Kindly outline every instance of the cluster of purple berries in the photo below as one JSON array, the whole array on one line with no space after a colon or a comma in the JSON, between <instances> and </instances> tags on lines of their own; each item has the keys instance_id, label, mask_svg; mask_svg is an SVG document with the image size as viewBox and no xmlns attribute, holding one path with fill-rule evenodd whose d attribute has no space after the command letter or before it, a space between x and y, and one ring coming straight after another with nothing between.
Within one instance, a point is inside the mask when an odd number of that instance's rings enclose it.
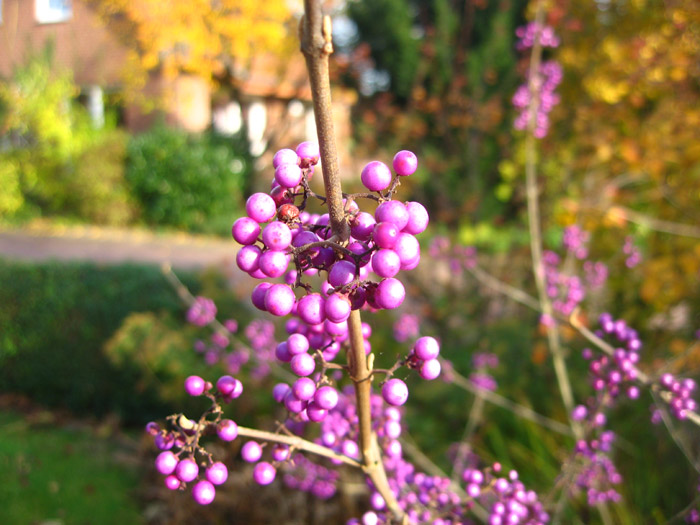
<instances>
[{"instance_id":1,"label":"cluster of purple berries","mask_svg":"<svg viewBox=\"0 0 700 525\"><path fill-rule=\"evenodd\" d=\"M617 502L621 501L621 496L613 486L622 483L622 478L610 457L611 448L615 437L613 432L609 431L600 432L598 437L588 440L580 440L575 447L576 459L579 463L579 472L575 480L574 490L585 490L587 501L590 506L608 502Z\"/></svg>"},{"instance_id":2,"label":"cluster of purple berries","mask_svg":"<svg viewBox=\"0 0 700 525\"><path fill-rule=\"evenodd\" d=\"M638 247L634 245L634 240L632 236L628 236L625 238L625 242L623 246L623 252L626 256L625 265L626 263L627 268L632 268L638 265L641 261L641 253Z\"/></svg>"},{"instance_id":3,"label":"cluster of purple berries","mask_svg":"<svg viewBox=\"0 0 700 525\"><path fill-rule=\"evenodd\" d=\"M686 419L688 412L695 412L697 405L696 401L692 397L697 385L694 380L689 378L683 379L678 379L668 372L660 376L659 383L661 387L668 395L668 402L671 413L679 420Z\"/></svg>"},{"instance_id":4,"label":"cluster of purple berries","mask_svg":"<svg viewBox=\"0 0 700 525\"><path fill-rule=\"evenodd\" d=\"M396 341L402 343L419 336L420 321L418 316L414 314L402 313L393 325L393 334Z\"/></svg>"},{"instance_id":5,"label":"cluster of purple berries","mask_svg":"<svg viewBox=\"0 0 700 525\"><path fill-rule=\"evenodd\" d=\"M534 137L539 138L545 137L549 129L549 114L560 101L560 97L555 91L563 78L563 71L559 63L551 60L540 63L534 82L534 90L538 99L534 116L532 112L531 101L530 80L518 87L513 97L512 102L514 106L519 112L514 122L515 130L526 130L533 115L535 122Z\"/></svg>"},{"instance_id":6,"label":"cluster of purple berries","mask_svg":"<svg viewBox=\"0 0 700 525\"><path fill-rule=\"evenodd\" d=\"M472 364L474 371L470 374L469 379L477 388L490 391L495 391L497 387L497 383L493 376L488 373L489 369L498 367L499 361L496 354L484 352L477 352L472 357Z\"/></svg>"},{"instance_id":7,"label":"cluster of purple berries","mask_svg":"<svg viewBox=\"0 0 700 525\"><path fill-rule=\"evenodd\" d=\"M262 282L255 289L251 298L255 306L276 316L284 316L294 312L310 325L318 325L326 320L336 324L345 322L351 310L365 307L391 309L400 306L405 296L404 285L395 277L399 271L414 269L420 260L420 247L414 235L423 232L428 224L428 213L420 203L392 200L391 196L400 176L408 176L416 170L417 160L413 152L403 151L396 154L393 163L395 178L388 166L378 161L369 162L362 171L361 180L379 202L374 214L361 211L353 198L346 201L346 220L352 233L345 246L332 237L329 214L313 215L304 210L309 195L308 180L318 159L318 147L309 143L301 143L295 151L284 149L277 152L274 158L275 176L270 193L254 193L246 203L247 216L237 219L232 228L233 238L243 246L236 256L238 267L252 276L261 279L285 277L285 283ZM327 272L322 293L311 293L298 300L292 287L304 287L310 293L310 286L301 282L301 276L317 275L320 271ZM380 279L377 283L369 279L371 272ZM289 264L293 259L296 270L288 271Z\"/></svg>"},{"instance_id":8,"label":"cluster of purple berries","mask_svg":"<svg viewBox=\"0 0 700 525\"><path fill-rule=\"evenodd\" d=\"M202 296L197 296L188 310L186 316L188 322L197 326L203 327L212 322L215 318L217 310L214 302L210 299Z\"/></svg>"},{"instance_id":9,"label":"cluster of purple berries","mask_svg":"<svg viewBox=\"0 0 700 525\"><path fill-rule=\"evenodd\" d=\"M580 260L586 259L588 255L588 250L587 245L590 238L590 233L576 225L572 225L564 228L562 243L564 248L575 257Z\"/></svg>"},{"instance_id":10,"label":"cluster of purple berries","mask_svg":"<svg viewBox=\"0 0 700 525\"><path fill-rule=\"evenodd\" d=\"M554 252L547 250L543 254L543 264L545 273L546 289L547 294L552 302L552 306L555 311L565 316L571 315L575 309L583 300L586 294L585 288L581 278L576 275L569 275L560 270L561 260L560 256Z\"/></svg>"},{"instance_id":11,"label":"cluster of purple berries","mask_svg":"<svg viewBox=\"0 0 700 525\"><path fill-rule=\"evenodd\" d=\"M585 348L582 353L585 359L590 361L589 369L592 375L592 386L595 391L605 395L607 399L611 401L618 397L624 391L629 399L637 399L640 394L639 387L635 384L637 379L637 364L640 360L640 351L642 344L637 332L626 324L624 320L616 320L608 313L602 313L599 318L601 329L597 334L602 337L607 336L614 339L615 350L613 357L605 355L595 358L591 349Z\"/></svg>"},{"instance_id":12,"label":"cluster of purple berries","mask_svg":"<svg viewBox=\"0 0 700 525\"><path fill-rule=\"evenodd\" d=\"M515 32L519 40L516 45L517 49L521 51L527 49L532 48L538 39L541 46L555 48L559 46L560 42L552 27L547 25L543 25L535 22L530 22L524 26L518 27Z\"/></svg>"},{"instance_id":13,"label":"cluster of purple berries","mask_svg":"<svg viewBox=\"0 0 700 525\"><path fill-rule=\"evenodd\" d=\"M474 268L477 264L477 249L473 246L466 246L458 244L452 244L448 238L443 236L435 236L431 242L429 249L429 255L435 259L447 261L451 271L456 274L461 274L466 269Z\"/></svg>"},{"instance_id":14,"label":"cluster of purple berries","mask_svg":"<svg viewBox=\"0 0 700 525\"><path fill-rule=\"evenodd\" d=\"M214 461L209 454L203 452L198 442L202 421L197 423L181 415L172 421L172 430L164 429L152 422L146 426L146 430L154 439L156 447L161 451L155 461L156 470L165 477L165 486L172 490L184 490L188 483L196 482L192 488L192 494L195 501L202 505L207 505L214 500L216 492L215 487L224 483L228 477L228 469L223 463ZM240 381L227 374L218 378L215 390L213 385L198 376L190 376L185 380L184 387L188 394L194 396L206 395L213 400L228 402L242 395L243 387ZM219 420L215 424L219 438L225 441L231 441L237 437L239 427L232 421L227 419ZM204 477L200 475L200 467L204 469ZM200 462L196 461L198 456L205 458Z\"/></svg>"}]
</instances>

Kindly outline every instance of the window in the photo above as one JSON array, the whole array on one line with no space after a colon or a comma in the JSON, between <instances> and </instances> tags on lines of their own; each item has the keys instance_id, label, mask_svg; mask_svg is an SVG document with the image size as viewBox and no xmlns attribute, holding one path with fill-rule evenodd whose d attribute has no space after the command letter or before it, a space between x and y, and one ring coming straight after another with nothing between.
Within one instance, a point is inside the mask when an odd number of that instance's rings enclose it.
<instances>
[{"instance_id":1,"label":"window","mask_svg":"<svg viewBox=\"0 0 700 525\"><path fill-rule=\"evenodd\" d=\"M35 10L36 18L39 23L55 23L69 20L72 16L72 9L71 0L35 0Z\"/></svg>"}]
</instances>

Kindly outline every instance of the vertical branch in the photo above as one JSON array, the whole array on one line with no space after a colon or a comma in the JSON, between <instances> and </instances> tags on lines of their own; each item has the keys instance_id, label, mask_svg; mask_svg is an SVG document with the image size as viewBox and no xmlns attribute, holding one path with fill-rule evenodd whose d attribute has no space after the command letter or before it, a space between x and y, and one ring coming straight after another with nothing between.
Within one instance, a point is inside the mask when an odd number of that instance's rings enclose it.
<instances>
[{"instance_id":1,"label":"vertical branch","mask_svg":"<svg viewBox=\"0 0 700 525\"><path fill-rule=\"evenodd\" d=\"M330 18L322 14L319 0L304 0L305 14L300 26L301 49L305 57L310 80L315 119L319 144L324 184L332 231L342 242L349 238L349 226L344 216L338 159L332 116L332 109L329 73L329 57L333 50Z\"/></svg>"},{"instance_id":2,"label":"vertical branch","mask_svg":"<svg viewBox=\"0 0 700 525\"><path fill-rule=\"evenodd\" d=\"M546 292L545 275L543 261L542 236L540 226L541 221L538 198L537 167L537 152L535 135L536 117L539 105L539 94L541 81L539 73L542 53L542 47L539 38L535 38L530 60L529 75L529 84L530 100L528 130L526 137L526 183L527 205L531 253L533 268L541 310L545 318L552 321L551 325L547 327L547 335L549 347L552 354L554 368L561 396L575 437L580 440L584 435L580 424L571 418L571 413L574 407L574 402L572 390L560 341L559 329L554 320L552 305ZM542 27L544 19L543 1L539 1L537 7L535 22L538 27Z\"/></svg>"},{"instance_id":3,"label":"vertical branch","mask_svg":"<svg viewBox=\"0 0 700 525\"><path fill-rule=\"evenodd\" d=\"M344 211L333 124L329 75L329 56L333 52L330 18L322 14L319 0L304 0L305 14L300 27L301 48L305 57L310 79L326 197L332 233L341 243L349 239L350 229ZM361 328L361 313L357 309L351 313L348 323L350 348L348 352L348 369L355 388L359 428L358 445L362 454L362 468L384 500L397 521L403 521L405 517L389 485L376 436L372 431L371 402L372 359L366 356Z\"/></svg>"}]
</instances>

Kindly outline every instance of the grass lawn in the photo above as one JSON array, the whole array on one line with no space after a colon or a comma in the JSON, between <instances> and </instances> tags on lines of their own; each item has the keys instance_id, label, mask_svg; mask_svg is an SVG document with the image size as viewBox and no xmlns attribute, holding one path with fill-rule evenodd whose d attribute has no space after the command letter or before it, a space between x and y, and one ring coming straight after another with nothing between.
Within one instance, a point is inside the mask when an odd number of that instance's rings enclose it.
<instances>
[{"instance_id":1,"label":"grass lawn","mask_svg":"<svg viewBox=\"0 0 700 525\"><path fill-rule=\"evenodd\" d=\"M0 484L0 523L15 524L101 524L121 523L138 524L144 521L134 496L138 478L138 468L135 461L128 461L128 451L113 438L103 437L92 427L79 425L56 426L50 412L32 414L32 423L24 416L14 412L0 411L0 468L3 480Z\"/></svg>"}]
</instances>

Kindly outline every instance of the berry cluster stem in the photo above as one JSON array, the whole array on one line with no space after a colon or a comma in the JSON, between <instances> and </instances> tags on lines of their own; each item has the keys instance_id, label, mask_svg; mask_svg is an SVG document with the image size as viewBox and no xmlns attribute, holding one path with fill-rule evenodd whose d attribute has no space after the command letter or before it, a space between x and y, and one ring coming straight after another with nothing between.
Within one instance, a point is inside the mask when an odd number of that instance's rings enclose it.
<instances>
[{"instance_id":1,"label":"berry cluster stem","mask_svg":"<svg viewBox=\"0 0 700 525\"><path fill-rule=\"evenodd\" d=\"M310 80L326 198L332 233L342 243L349 239L350 229L345 216L332 117L331 96L329 74L329 56L333 52L330 17L323 16L319 0L304 0L305 13L300 26L301 49L305 57ZM355 387L359 428L359 447L362 453L363 470L373 483L398 521L403 521L404 516L389 486L376 438L372 431L370 398L372 374L364 348L359 310L351 313L348 321L350 345L348 356L349 373Z\"/></svg>"}]
</instances>

